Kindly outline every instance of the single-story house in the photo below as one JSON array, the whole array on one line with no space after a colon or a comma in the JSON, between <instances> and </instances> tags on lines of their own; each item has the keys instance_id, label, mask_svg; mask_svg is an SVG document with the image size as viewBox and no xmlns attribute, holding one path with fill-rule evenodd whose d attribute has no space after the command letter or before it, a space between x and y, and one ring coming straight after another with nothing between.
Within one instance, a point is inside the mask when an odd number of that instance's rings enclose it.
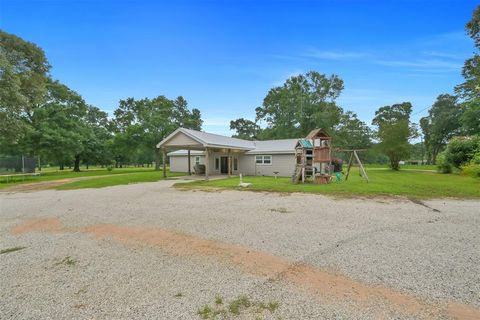
<instances>
[{"instance_id":1,"label":"single-story house","mask_svg":"<svg viewBox=\"0 0 480 320\"><path fill-rule=\"evenodd\" d=\"M298 139L291 139L256 141L251 141L183 128L179 128L167 137L156 146L163 150L164 160L168 155L170 162L170 171L192 173L195 164L205 164L205 175L208 180L208 175L234 174L272 176L276 174L280 176L291 176L295 169L295 149Z\"/></svg>"}]
</instances>

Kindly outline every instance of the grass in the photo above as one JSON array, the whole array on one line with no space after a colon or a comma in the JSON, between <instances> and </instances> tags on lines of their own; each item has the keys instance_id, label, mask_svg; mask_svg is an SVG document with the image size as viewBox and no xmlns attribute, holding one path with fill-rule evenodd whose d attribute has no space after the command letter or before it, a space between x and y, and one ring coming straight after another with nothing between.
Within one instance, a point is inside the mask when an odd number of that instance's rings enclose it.
<instances>
[{"instance_id":1,"label":"grass","mask_svg":"<svg viewBox=\"0 0 480 320\"><path fill-rule=\"evenodd\" d=\"M120 175L115 175L103 177L98 177L90 179L76 181L56 187L57 190L68 190L86 188L100 188L118 185L123 185L135 183L148 182L154 182L163 179L163 171L152 171L140 172L136 172ZM185 174L179 173L168 173L168 177L179 176Z\"/></svg>"},{"instance_id":2,"label":"grass","mask_svg":"<svg viewBox=\"0 0 480 320\"><path fill-rule=\"evenodd\" d=\"M207 304L200 308L197 313L202 319L217 319L217 316L221 316L221 319L229 319L243 315L261 314L268 311L272 314L277 310L279 306L278 302L268 302L252 301L248 296L244 295L239 296L229 302L226 308L223 307L224 302L221 296L217 295L215 298L215 303L213 307Z\"/></svg>"},{"instance_id":3,"label":"grass","mask_svg":"<svg viewBox=\"0 0 480 320\"><path fill-rule=\"evenodd\" d=\"M14 186L26 183L30 183L69 179L84 177L91 177L92 179L79 180L56 187L59 190L66 190L84 188L98 188L124 184L157 181L163 179L163 170L156 171L151 167L140 167L118 168L108 171L106 168L92 167L89 170L83 169L79 172L74 172L70 170L47 170L43 169L40 175L36 176L18 177L9 178L8 183L5 177L0 177L0 189ZM169 177L184 175L183 173L174 173L168 172Z\"/></svg>"},{"instance_id":4,"label":"grass","mask_svg":"<svg viewBox=\"0 0 480 320\"><path fill-rule=\"evenodd\" d=\"M18 246L16 247L14 247L0 250L0 254L4 254L13 252L25 249L25 248L27 248L28 247Z\"/></svg>"},{"instance_id":5,"label":"grass","mask_svg":"<svg viewBox=\"0 0 480 320\"><path fill-rule=\"evenodd\" d=\"M64 264L65 265L69 266L73 266L77 264L77 260L69 256L66 256L65 258L60 261L56 263L55 262L55 266Z\"/></svg>"},{"instance_id":6,"label":"grass","mask_svg":"<svg viewBox=\"0 0 480 320\"><path fill-rule=\"evenodd\" d=\"M280 177L276 179L272 177L250 176L244 177L244 181L253 184L244 190L275 192L296 192L326 194L341 196L402 196L422 199L451 197L456 198L480 198L480 180L472 177L452 174L443 174L426 171L404 170L397 171L387 170L378 170L366 169L370 182L362 180L358 172L358 168L353 168L348 181L335 182L325 185L309 184L293 184L289 177ZM186 189L202 189L206 190L219 189L238 189L239 180L237 176L228 179L205 181L197 181L185 183L178 183L174 186Z\"/></svg>"},{"instance_id":7,"label":"grass","mask_svg":"<svg viewBox=\"0 0 480 320\"><path fill-rule=\"evenodd\" d=\"M104 168L95 167L90 169L83 169L79 172L74 172L70 169L60 170L50 170L42 169L42 172L36 171L40 175L32 176L18 176L8 177L0 176L0 188L4 188L23 183L27 183L65 179L81 177L91 177L109 175L149 172L159 172L150 167L142 167L114 168L111 172Z\"/></svg>"},{"instance_id":8,"label":"grass","mask_svg":"<svg viewBox=\"0 0 480 320\"><path fill-rule=\"evenodd\" d=\"M436 165L411 165L407 164L405 165L400 165L400 169L417 170L430 170L434 171L438 170ZM364 164L364 165L368 170L368 168L381 169L379 168L385 169L389 169L389 165L387 164L381 164L383 165L375 164ZM344 163L345 169L348 164L349 163Z\"/></svg>"}]
</instances>

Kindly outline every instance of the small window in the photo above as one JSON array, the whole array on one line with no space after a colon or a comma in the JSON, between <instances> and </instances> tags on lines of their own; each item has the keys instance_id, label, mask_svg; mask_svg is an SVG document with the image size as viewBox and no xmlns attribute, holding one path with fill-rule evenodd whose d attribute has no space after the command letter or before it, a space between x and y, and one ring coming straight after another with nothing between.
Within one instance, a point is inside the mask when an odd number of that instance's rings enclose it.
<instances>
[{"instance_id":1,"label":"small window","mask_svg":"<svg viewBox=\"0 0 480 320\"><path fill-rule=\"evenodd\" d=\"M215 170L219 170L220 159L219 158L215 158Z\"/></svg>"},{"instance_id":2,"label":"small window","mask_svg":"<svg viewBox=\"0 0 480 320\"><path fill-rule=\"evenodd\" d=\"M256 164L271 165L272 163L272 156L270 155L259 155L257 156L256 157Z\"/></svg>"},{"instance_id":3,"label":"small window","mask_svg":"<svg viewBox=\"0 0 480 320\"><path fill-rule=\"evenodd\" d=\"M233 166L233 170L238 170L238 158L235 157L234 159Z\"/></svg>"},{"instance_id":4,"label":"small window","mask_svg":"<svg viewBox=\"0 0 480 320\"><path fill-rule=\"evenodd\" d=\"M195 158L195 163L196 165L200 164L200 158L201 157L197 156Z\"/></svg>"}]
</instances>

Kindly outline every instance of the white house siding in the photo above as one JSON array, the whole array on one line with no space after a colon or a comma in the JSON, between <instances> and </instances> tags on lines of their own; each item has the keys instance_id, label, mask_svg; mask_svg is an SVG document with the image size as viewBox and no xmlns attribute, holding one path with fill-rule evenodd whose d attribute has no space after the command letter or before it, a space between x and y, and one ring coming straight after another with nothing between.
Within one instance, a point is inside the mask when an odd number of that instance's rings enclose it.
<instances>
[{"instance_id":1,"label":"white house siding","mask_svg":"<svg viewBox=\"0 0 480 320\"><path fill-rule=\"evenodd\" d=\"M172 147L173 146L183 146L187 145L192 146L201 146L198 141L197 141L182 133L180 133L172 137L168 142L168 146Z\"/></svg>"},{"instance_id":2,"label":"white house siding","mask_svg":"<svg viewBox=\"0 0 480 320\"><path fill-rule=\"evenodd\" d=\"M221 173L221 163L220 161L218 171L215 167L215 158L219 158L219 162L220 160L221 162L220 157L224 157L228 156L228 153L218 152L211 152L209 155L209 174L212 175L220 175ZM232 159L231 165L232 173L236 175L237 174L241 173L238 169L240 169L240 159L241 155L235 153L231 153ZM237 157L238 159L238 164L237 170L234 170L234 162L233 158L234 158Z\"/></svg>"},{"instance_id":3,"label":"white house siding","mask_svg":"<svg viewBox=\"0 0 480 320\"><path fill-rule=\"evenodd\" d=\"M241 165L241 172L247 175L268 176L273 176L274 172L278 172L278 176L291 176L293 173L295 165L295 159L293 154L261 154L263 155L272 155L272 164L256 164L256 155L246 155L242 158Z\"/></svg>"},{"instance_id":4,"label":"white house siding","mask_svg":"<svg viewBox=\"0 0 480 320\"><path fill-rule=\"evenodd\" d=\"M170 163L170 171L175 172L188 172L188 156L171 156L169 157ZM191 158L191 169L193 173L193 170L195 165L195 161L196 155L192 155ZM203 155L200 155L200 164L204 164L205 160Z\"/></svg>"}]
</instances>

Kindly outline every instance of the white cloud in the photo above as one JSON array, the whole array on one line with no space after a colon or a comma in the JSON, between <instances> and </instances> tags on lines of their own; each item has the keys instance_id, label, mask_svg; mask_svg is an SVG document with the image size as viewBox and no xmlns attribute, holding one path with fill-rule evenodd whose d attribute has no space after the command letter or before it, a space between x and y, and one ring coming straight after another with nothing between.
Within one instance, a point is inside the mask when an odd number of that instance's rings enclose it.
<instances>
[{"instance_id":1,"label":"white cloud","mask_svg":"<svg viewBox=\"0 0 480 320\"><path fill-rule=\"evenodd\" d=\"M463 55L458 54L454 53L447 52L433 51L422 51L422 54L429 56L441 58L443 58L455 60L465 60L466 57Z\"/></svg>"},{"instance_id":2,"label":"white cloud","mask_svg":"<svg viewBox=\"0 0 480 320\"><path fill-rule=\"evenodd\" d=\"M462 67L462 63L449 61L438 59L420 59L416 60L375 60L376 64L393 67L399 67L416 68L416 71L422 70L429 71L433 70L452 71L458 72Z\"/></svg>"},{"instance_id":3,"label":"white cloud","mask_svg":"<svg viewBox=\"0 0 480 320\"><path fill-rule=\"evenodd\" d=\"M337 51L312 50L309 51L303 54L303 56L311 58L321 59L328 60L350 60L355 59L364 58L369 56L369 54L362 52L357 52Z\"/></svg>"}]
</instances>

